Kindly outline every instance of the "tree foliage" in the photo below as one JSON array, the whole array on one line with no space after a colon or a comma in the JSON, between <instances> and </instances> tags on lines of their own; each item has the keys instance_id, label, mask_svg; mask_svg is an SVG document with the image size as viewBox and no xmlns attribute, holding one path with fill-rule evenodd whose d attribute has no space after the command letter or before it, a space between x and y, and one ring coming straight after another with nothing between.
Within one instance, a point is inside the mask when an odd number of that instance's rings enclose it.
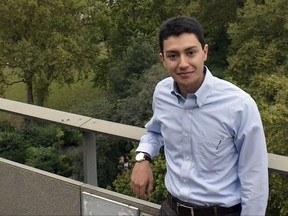
<instances>
[{"instance_id":1,"label":"tree foliage","mask_svg":"<svg viewBox=\"0 0 288 216\"><path fill-rule=\"evenodd\" d=\"M62 0L10 0L8 1L1 1L0 6L0 67L0 83L8 85L20 82L26 83L27 89L27 102L34 104L43 105L44 101L48 94L49 87L52 81L70 84L89 73L98 60L99 50L99 43L104 40L110 21L108 7L102 2L83 0L79 1L75 0L68 1Z\"/></svg>"},{"instance_id":2,"label":"tree foliage","mask_svg":"<svg viewBox=\"0 0 288 216\"><path fill-rule=\"evenodd\" d=\"M139 74L142 69L138 70L138 67L142 67L152 62L148 61L157 58L157 54L153 56L153 53L159 53L157 36L159 25L166 19L172 16L184 14L189 15L187 8L191 1L165 0L145 0L141 1L127 0L118 0L116 1L109 1L109 6L113 15L111 16L112 22L111 31L107 38L105 45L106 50L105 57L101 59L95 72L95 86L104 88L120 94L131 78L131 74ZM127 70L130 70L127 77ZM135 57L130 55L135 53ZM128 59L128 55L133 59ZM125 97L125 94L119 97ZM127 78L123 80L123 76ZM151 65L145 68L148 69Z\"/></svg>"},{"instance_id":3,"label":"tree foliage","mask_svg":"<svg viewBox=\"0 0 288 216\"><path fill-rule=\"evenodd\" d=\"M118 98L124 98L128 96L131 87L131 83L133 79L139 79L146 69L149 69L152 65L156 63L158 58L155 52L148 39L144 35L139 33L135 38L132 38L131 44L127 48L124 53L122 60L108 71L108 80L109 90Z\"/></svg>"},{"instance_id":4,"label":"tree foliage","mask_svg":"<svg viewBox=\"0 0 288 216\"><path fill-rule=\"evenodd\" d=\"M288 43L288 15L287 17L288 6L286 0L268 0L264 3L258 4L251 0L247 0L244 7L238 11L237 21L231 24L228 30L229 35L232 40L231 46L229 47L230 53L228 59L229 64L228 73L237 83L247 85L253 79L253 75L258 74L278 74L287 75Z\"/></svg>"},{"instance_id":5,"label":"tree foliage","mask_svg":"<svg viewBox=\"0 0 288 216\"><path fill-rule=\"evenodd\" d=\"M112 29L112 33L109 38L108 45L111 50L111 56L117 60L121 60L123 56L123 51L130 45L131 39L137 37L138 33L146 35L149 39L154 48L158 47L157 39L155 40L160 23L169 17L185 13L186 8L190 1L166 0L144 0L140 1L128 0L116 0L111 6L111 10L114 16L112 18L114 25Z\"/></svg>"},{"instance_id":6,"label":"tree foliage","mask_svg":"<svg viewBox=\"0 0 288 216\"><path fill-rule=\"evenodd\" d=\"M23 142L22 134L21 133L17 133L14 127L8 122L1 122L0 129L0 156L20 163L24 163L25 161L25 152L26 148L30 145L26 142Z\"/></svg>"},{"instance_id":7,"label":"tree foliage","mask_svg":"<svg viewBox=\"0 0 288 216\"><path fill-rule=\"evenodd\" d=\"M132 125L136 126L143 127L145 123L147 123L152 115L152 98L154 89L157 83L164 78L168 76L168 74L162 65L163 64L159 63L154 65L150 68L144 71L142 76L139 78L134 78L131 83L127 92L129 96L120 100L117 104L117 111L118 121L124 124Z\"/></svg>"},{"instance_id":8,"label":"tree foliage","mask_svg":"<svg viewBox=\"0 0 288 216\"><path fill-rule=\"evenodd\" d=\"M223 0L211 1L213 0L202 0L195 3L190 3L191 11L190 15L195 17L199 20L203 27L205 36L206 43L209 45L209 57L207 63L208 66L213 69L226 67L227 65L226 54L227 56L227 50L230 44L230 41L227 32L228 27L231 22L235 21L237 15L236 11L243 6L244 0L229 1ZM222 72L216 75L224 77L223 69Z\"/></svg>"},{"instance_id":9,"label":"tree foliage","mask_svg":"<svg viewBox=\"0 0 288 216\"><path fill-rule=\"evenodd\" d=\"M2 122L0 126L0 155L5 158L50 172L58 174L63 176L70 177L76 173L80 173L76 168L77 162L73 161L73 157L69 156L68 149L73 146L78 147L81 142L81 134L74 131L64 130L59 127L52 125L44 125L31 123L19 128L13 126L9 123ZM78 180L80 176L73 176Z\"/></svg>"}]
</instances>

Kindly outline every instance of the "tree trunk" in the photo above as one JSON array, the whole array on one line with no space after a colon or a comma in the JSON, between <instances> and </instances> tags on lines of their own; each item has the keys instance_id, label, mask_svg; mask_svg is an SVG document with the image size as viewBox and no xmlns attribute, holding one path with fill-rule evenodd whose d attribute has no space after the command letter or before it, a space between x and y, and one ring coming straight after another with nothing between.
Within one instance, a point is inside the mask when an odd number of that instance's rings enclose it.
<instances>
[{"instance_id":1,"label":"tree trunk","mask_svg":"<svg viewBox=\"0 0 288 216\"><path fill-rule=\"evenodd\" d=\"M45 100L47 99L48 95L49 91L48 93L50 83L47 80L43 79L37 79L37 81L34 87L34 101L35 105L42 106L44 106Z\"/></svg>"},{"instance_id":2,"label":"tree trunk","mask_svg":"<svg viewBox=\"0 0 288 216\"><path fill-rule=\"evenodd\" d=\"M27 83L27 103L30 104L34 104L33 91L33 86L32 81L27 81L26 85Z\"/></svg>"}]
</instances>

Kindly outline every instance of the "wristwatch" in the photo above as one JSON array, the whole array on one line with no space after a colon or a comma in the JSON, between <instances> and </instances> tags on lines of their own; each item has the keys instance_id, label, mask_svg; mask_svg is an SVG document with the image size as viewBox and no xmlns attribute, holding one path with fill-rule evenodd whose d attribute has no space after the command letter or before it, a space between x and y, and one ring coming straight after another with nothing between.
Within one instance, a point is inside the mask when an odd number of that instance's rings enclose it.
<instances>
[{"instance_id":1,"label":"wristwatch","mask_svg":"<svg viewBox=\"0 0 288 216\"><path fill-rule=\"evenodd\" d=\"M151 164L151 158L149 154L144 152L141 152L137 153L135 158L136 160L136 162L141 162L146 160L150 162Z\"/></svg>"}]
</instances>

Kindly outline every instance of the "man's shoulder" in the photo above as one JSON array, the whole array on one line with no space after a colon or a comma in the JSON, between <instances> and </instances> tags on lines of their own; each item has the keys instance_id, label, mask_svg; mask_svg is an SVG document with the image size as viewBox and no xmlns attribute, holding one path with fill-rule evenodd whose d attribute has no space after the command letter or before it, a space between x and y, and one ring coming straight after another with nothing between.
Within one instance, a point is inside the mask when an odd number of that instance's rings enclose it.
<instances>
[{"instance_id":1,"label":"man's shoulder","mask_svg":"<svg viewBox=\"0 0 288 216\"><path fill-rule=\"evenodd\" d=\"M157 83L156 87L156 91L158 89L169 89L173 88L173 82L174 84L173 79L172 77L168 77L164 79Z\"/></svg>"},{"instance_id":2,"label":"man's shoulder","mask_svg":"<svg viewBox=\"0 0 288 216\"><path fill-rule=\"evenodd\" d=\"M236 85L229 81L217 78L216 79L216 83L215 81L214 86L215 90L216 90L223 93L224 94L229 95L243 99L250 98L251 96L245 91Z\"/></svg>"}]
</instances>

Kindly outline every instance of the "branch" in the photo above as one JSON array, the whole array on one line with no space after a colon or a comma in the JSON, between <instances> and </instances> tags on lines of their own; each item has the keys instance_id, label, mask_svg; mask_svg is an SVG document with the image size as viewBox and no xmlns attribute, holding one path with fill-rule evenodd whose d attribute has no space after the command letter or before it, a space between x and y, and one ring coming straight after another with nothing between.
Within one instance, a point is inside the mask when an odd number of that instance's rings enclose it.
<instances>
[{"instance_id":1,"label":"branch","mask_svg":"<svg viewBox=\"0 0 288 216\"><path fill-rule=\"evenodd\" d=\"M14 84L23 82L24 84L25 80L23 79L21 80L10 82L10 83L5 81L5 80L0 81L0 83L4 83L5 85L9 85L9 86Z\"/></svg>"}]
</instances>

